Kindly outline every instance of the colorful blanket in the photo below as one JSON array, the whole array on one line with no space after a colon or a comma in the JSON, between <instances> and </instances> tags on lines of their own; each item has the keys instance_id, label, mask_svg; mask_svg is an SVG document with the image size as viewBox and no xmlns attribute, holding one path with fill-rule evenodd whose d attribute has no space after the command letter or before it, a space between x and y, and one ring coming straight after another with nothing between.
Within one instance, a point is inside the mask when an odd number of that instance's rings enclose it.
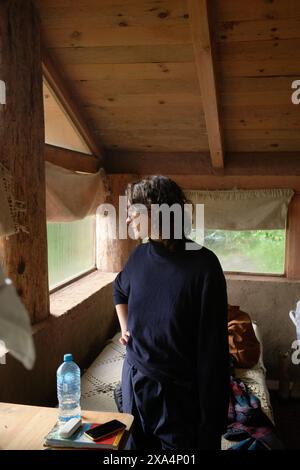
<instances>
[{"instance_id":1,"label":"colorful blanket","mask_svg":"<svg viewBox=\"0 0 300 470\"><path fill-rule=\"evenodd\" d=\"M231 376L230 383L231 390L228 417L228 423L227 431L223 437L231 441L240 441L228 450L276 450L283 449L283 445L276 435L274 425L261 409L260 401L256 396L249 392L245 384L238 378Z\"/></svg>"}]
</instances>

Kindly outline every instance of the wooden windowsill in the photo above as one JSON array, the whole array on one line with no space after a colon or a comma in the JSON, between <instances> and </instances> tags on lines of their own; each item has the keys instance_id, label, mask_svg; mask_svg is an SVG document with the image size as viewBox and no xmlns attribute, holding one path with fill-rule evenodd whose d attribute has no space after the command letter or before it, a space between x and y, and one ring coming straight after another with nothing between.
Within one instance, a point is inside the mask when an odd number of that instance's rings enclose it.
<instances>
[{"instance_id":1,"label":"wooden windowsill","mask_svg":"<svg viewBox=\"0 0 300 470\"><path fill-rule=\"evenodd\" d=\"M244 274L236 273L238 274L232 273L225 273L225 278L228 280L238 280L249 281L258 282L256 281L265 282L266 282L289 283L287 282L295 283L300 283L300 280L290 279L285 276L260 275L258 274Z\"/></svg>"},{"instance_id":2,"label":"wooden windowsill","mask_svg":"<svg viewBox=\"0 0 300 470\"><path fill-rule=\"evenodd\" d=\"M32 333L35 334L48 326L55 318L59 318L71 311L77 306L89 298L103 288L113 282L117 274L118 273L110 273L95 271L54 292L50 294L50 315L43 321L32 325Z\"/></svg>"},{"instance_id":3,"label":"wooden windowsill","mask_svg":"<svg viewBox=\"0 0 300 470\"><path fill-rule=\"evenodd\" d=\"M104 287L112 282L115 278L117 273L108 273L96 271L56 291L50 295L50 314L53 316L58 317L69 311Z\"/></svg>"}]
</instances>

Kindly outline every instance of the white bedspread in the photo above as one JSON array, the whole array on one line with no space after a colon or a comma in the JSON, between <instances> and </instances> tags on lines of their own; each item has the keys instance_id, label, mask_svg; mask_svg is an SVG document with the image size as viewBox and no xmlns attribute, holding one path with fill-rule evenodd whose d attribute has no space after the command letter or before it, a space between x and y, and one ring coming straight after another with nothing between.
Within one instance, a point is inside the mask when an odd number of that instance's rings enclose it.
<instances>
[{"instance_id":1,"label":"white bedspread","mask_svg":"<svg viewBox=\"0 0 300 470\"><path fill-rule=\"evenodd\" d=\"M125 355L125 347L120 344L118 340L121 333L117 333L107 344L103 350L84 374L82 378L82 392L81 405L82 409L100 411L117 411L117 407L114 400L113 391L115 387L121 379L121 374L122 366ZM251 369L236 369L236 374L260 400L262 408L269 418L274 422L273 414L266 382L265 369L262 361L259 361L258 365ZM232 445L232 442L222 438L222 449L226 449Z\"/></svg>"}]
</instances>

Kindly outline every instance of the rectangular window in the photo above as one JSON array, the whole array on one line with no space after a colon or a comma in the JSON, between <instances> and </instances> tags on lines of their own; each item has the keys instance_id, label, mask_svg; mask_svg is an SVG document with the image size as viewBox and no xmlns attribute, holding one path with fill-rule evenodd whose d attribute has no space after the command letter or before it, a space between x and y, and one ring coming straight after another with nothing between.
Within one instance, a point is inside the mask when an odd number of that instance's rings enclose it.
<instances>
[{"instance_id":1,"label":"rectangular window","mask_svg":"<svg viewBox=\"0 0 300 470\"><path fill-rule=\"evenodd\" d=\"M51 289L55 288L89 271L95 267L95 216L89 216L82 220L64 223L47 223L48 255L49 287Z\"/></svg>"},{"instance_id":2,"label":"rectangular window","mask_svg":"<svg viewBox=\"0 0 300 470\"><path fill-rule=\"evenodd\" d=\"M205 230L204 246L212 250L218 257L224 271L229 272L254 273L257 274L272 274L283 275L285 271L285 243L286 233L284 229L278 230L245 230L241 231L219 230ZM191 238L195 238L195 232L193 233Z\"/></svg>"}]
</instances>

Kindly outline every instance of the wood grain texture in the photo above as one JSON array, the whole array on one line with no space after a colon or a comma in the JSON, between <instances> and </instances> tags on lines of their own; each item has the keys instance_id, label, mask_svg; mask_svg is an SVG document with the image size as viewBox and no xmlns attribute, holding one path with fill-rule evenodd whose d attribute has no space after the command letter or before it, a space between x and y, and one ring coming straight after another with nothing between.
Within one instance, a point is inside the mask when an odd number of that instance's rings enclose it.
<instances>
[{"instance_id":1,"label":"wood grain texture","mask_svg":"<svg viewBox=\"0 0 300 470\"><path fill-rule=\"evenodd\" d=\"M219 17L224 21L234 21L270 19L276 19L281 18L283 19L300 17L300 4L298 0L290 0L286 1L278 0L252 0L248 2L244 1L242 2L238 0L214 0L214 6Z\"/></svg>"},{"instance_id":2,"label":"wood grain texture","mask_svg":"<svg viewBox=\"0 0 300 470\"><path fill-rule=\"evenodd\" d=\"M89 23L77 29L73 27L65 28L64 26L46 30L45 36L47 43L54 47L88 47L111 46L133 46L137 44L144 45L150 44L159 45L186 44L191 44L191 39L189 25L169 25L171 26L153 25L132 26L124 27L119 25L115 27L107 26L99 28L90 28Z\"/></svg>"},{"instance_id":3,"label":"wood grain texture","mask_svg":"<svg viewBox=\"0 0 300 470\"><path fill-rule=\"evenodd\" d=\"M44 81L43 86L44 108L45 132L45 142L48 144L84 153L91 154L91 151L85 142L83 138L66 112L48 87Z\"/></svg>"},{"instance_id":4,"label":"wood grain texture","mask_svg":"<svg viewBox=\"0 0 300 470\"><path fill-rule=\"evenodd\" d=\"M88 107L88 113L91 118L89 122L90 128L94 131L99 130L100 135L107 129L116 129L122 131L133 130L138 128L159 130L172 129L178 130L181 129L189 130L198 128L200 133L205 127L205 121L203 113L199 110L192 108L182 106L178 107L174 106L170 108L167 106L140 107L142 106L132 107L129 110L123 107L117 108L104 108L92 105Z\"/></svg>"},{"instance_id":5,"label":"wood grain texture","mask_svg":"<svg viewBox=\"0 0 300 470\"><path fill-rule=\"evenodd\" d=\"M42 58L43 62L43 69L44 79L47 85L51 90L60 105L75 127L90 150L92 154L98 157L101 163L103 163L103 150L99 139L93 135L88 126L82 112L75 99L72 92L68 86L66 81L63 80L58 70L58 66L49 55L45 48L43 48L43 54Z\"/></svg>"},{"instance_id":6,"label":"wood grain texture","mask_svg":"<svg viewBox=\"0 0 300 470\"><path fill-rule=\"evenodd\" d=\"M287 232L286 245L286 274L289 279L300 279L299 247L300 231L300 194L296 194L293 198L289 207L288 218Z\"/></svg>"},{"instance_id":7,"label":"wood grain texture","mask_svg":"<svg viewBox=\"0 0 300 470\"><path fill-rule=\"evenodd\" d=\"M49 162L67 169L74 171L78 171L88 173L96 173L99 169L99 162L98 158L85 154L67 149L62 148L46 144L45 147L45 160Z\"/></svg>"},{"instance_id":8,"label":"wood grain texture","mask_svg":"<svg viewBox=\"0 0 300 470\"><path fill-rule=\"evenodd\" d=\"M196 79L196 69L193 62L187 62L183 65L177 62L172 63L168 62L160 62L156 63L121 64L87 64L65 65L64 68L66 75L72 77L72 80L94 80L95 78L98 80L111 80L117 78L121 80L135 79L152 80L158 79L163 80L177 79L194 80Z\"/></svg>"},{"instance_id":9,"label":"wood grain texture","mask_svg":"<svg viewBox=\"0 0 300 470\"><path fill-rule=\"evenodd\" d=\"M32 1L12 0L5 0L0 3L0 45L1 51L0 76L7 84L7 104L0 107L0 160L12 174L15 197L26 204L26 222L28 233L16 234L2 240L1 256L6 273L13 281L20 296L30 315L32 323L44 320L49 314L46 220L45 193L44 136L44 124L40 40L40 25L38 16Z\"/></svg>"},{"instance_id":10,"label":"wood grain texture","mask_svg":"<svg viewBox=\"0 0 300 470\"><path fill-rule=\"evenodd\" d=\"M136 95L145 94L171 94L190 93L199 94L199 89L197 80L173 79L168 79L162 80L158 79L146 80L142 78L127 80L119 80L117 76L111 80L98 80L96 76L94 80L86 81L85 80L76 82L76 88L83 98L90 100L90 104L93 104L93 100L106 94L112 95L123 94L132 94Z\"/></svg>"},{"instance_id":11,"label":"wood grain texture","mask_svg":"<svg viewBox=\"0 0 300 470\"><path fill-rule=\"evenodd\" d=\"M45 437L56 423L58 414L58 410L53 408L5 403L0 403L0 420L3 425L1 430L0 447L3 450L46 450L43 446ZM113 419L117 419L126 424L126 430L129 432L133 423L133 415L123 413L87 411L82 410L82 420L85 422L94 422L102 424Z\"/></svg>"},{"instance_id":12,"label":"wood grain texture","mask_svg":"<svg viewBox=\"0 0 300 470\"><path fill-rule=\"evenodd\" d=\"M217 40L221 42L262 41L267 40L290 39L295 38L299 39L300 35L300 17L293 18L286 19L268 19L236 21L219 21L217 29Z\"/></svg>"},{"instance_id":13,"label":"wood grain texture","mask_svg":"<svg viewBox=\"0 0 300 470\"><path fill-rule=\"evenodd\" d=\"M133 64L142 63L177 62L184 63L194 61L193 45L189 44L184 44L164 45L164 48L160 45L141 45L137 44L130 46L109 46L87 47L67 47L51 48L50 51L64 64Z\"/></svg>"},{"instance_id":14,"label":"wood grain texture","mask_svg":"<svg viewBox=\"0 0 300 470\"><path fill-rule=\"evenodd\" d=\"M98 222L98 230L108 235L105 237L102 235L97 251L97 268L103 272L118 272L122 270L127 261L130 254L139 242L130 238L122 239L119 238L119 196L124 196L127 185L134 180L138 179L137 175L131 174L132 175L122 174L117 178L109 179L111 190L111 195L106 202L110 204L115 208L117 218L116 229L116 238L109 236L113 227L110 220L107 221L107 217L99 217Z\"/></svg>"},{"instance_id":15,"label":"wood grain texture","mask_svg":"<svg viewBox=\"0 0 300 470\"><path fill-rule=\"evenodd\" d=\"M124 1L116 0L76 0L76 8L74 8L74 2L68 1L37 0L43 16L45 24L48 28L80 25L86 22L98 27L106 25L113 26L117 26L121 24L122 27L137 25L151 25L156 24L166 25L183 24L188 23L188 14L185 0L162 0L158 1L152 0L128 0Z\"/></svg>"},{"instance_id":16,"label":"wood grain texture","mask_svg":"<svg viewBox=\"0 0 300 470\"><path fill-rule=\"evenodd\" d=\"M102 0L77 0L75 9L71 0L36 0L41 16L48 49L60 66L65 82L78 98L79 110L88 117L87 125L105 147L127 151L188 152L207 151L207 140L217 156L216 167L220 164L218 152L238 152L250 150L254 152L296 152L299 148L299 140L296 132L299 128L298 108L291 104L292 82L300 77L300 8L298 0L254 0L248 3L235 0L159 0ZM152 142L148 136L154 129ZM204 91L200 92L201 77ZM199 125L199 137L195 134ZM196 39L197 49L192 45ZM212 23L208 28L208 17ZM206 3L211 11L207 12Z\"/></svg>"},{"instance_id":17,"label":"wood grain texture","mask_svg":"<svg viewBox=\"0 0 300 470\"><path fill-rule=\"evenodd\" d=\"M219 109L219 100L214 62L215 58L213 47L208 6L207 0L188 0L189 13L195 54L195 60L202 100L208 137L209 146L211 154L212 164L215 168L224 168L223 141Z\"/></svg>"},{"instance_id":18,"label":"wood grain texture","mask_svg":"<svg viewBox=\"0 0 300 470\"><path fill-rule=\"evenodd\" d=\"M120 149L123 151L146 151L169 152L171 147L173 151L183 152L194 151L209 151L207 135L205 129L201 134L198 129L182 129L177 132L172 129L157 130L153 131L152 129L137 129L122 131L111 129L102 130L101 135L102 140L107 149ZM159 153L157 157L159 158Z\"/></svg>"},{"instance_id":19,"label":"wood grain texture","mask_svg":"<svg viewBox=\"0 0 300 470\"><path fill-rule=\"evenodd\" d=\"M283 130L298 129L300 128L300 119L299 106L293 105L292 102L286 105L270 106L229 106L223 107L222 114L222 120L224 129L253 129L253 138L255 138L255 130L257 129L261 130L265 129L272 130L279 129Z\"/></svg>"},{"instance_id":20,"label":"wood grain texture","mask_svg":"<svg viewBox=\"0 0 300 470\"><path fill-rule=\"evenodd\" d=\"M162 174L193 175L213 175L215 170L210 163L209 156L209 152L127 152L111 150L107 152L108 168L108 173L120 173L153 174L158 173ZM223 173L224 177L231 176L237 177L242 176L270 176L295 177L300 185L300 152L279 152L275 153L271 151L268 152L227 152L226 157L226 165ZM251 183L255 186L255 177Z\"/></svg>"},{"instance_id":21,"label":"wood grain texture","mask_svg":"<svg viewBox=\"0 0 300 470\"><path fill-rule=\"evenodd\" d=\"M230 152L264 152L266 151L281 152L282 155L285 152L296 152L300 151L300 134L298 129L278 129L277 128L264 130L258 129L253 130L251 129L232 129L224 131L224 136L227 150Z\"/></svg>"}]
</instances>

